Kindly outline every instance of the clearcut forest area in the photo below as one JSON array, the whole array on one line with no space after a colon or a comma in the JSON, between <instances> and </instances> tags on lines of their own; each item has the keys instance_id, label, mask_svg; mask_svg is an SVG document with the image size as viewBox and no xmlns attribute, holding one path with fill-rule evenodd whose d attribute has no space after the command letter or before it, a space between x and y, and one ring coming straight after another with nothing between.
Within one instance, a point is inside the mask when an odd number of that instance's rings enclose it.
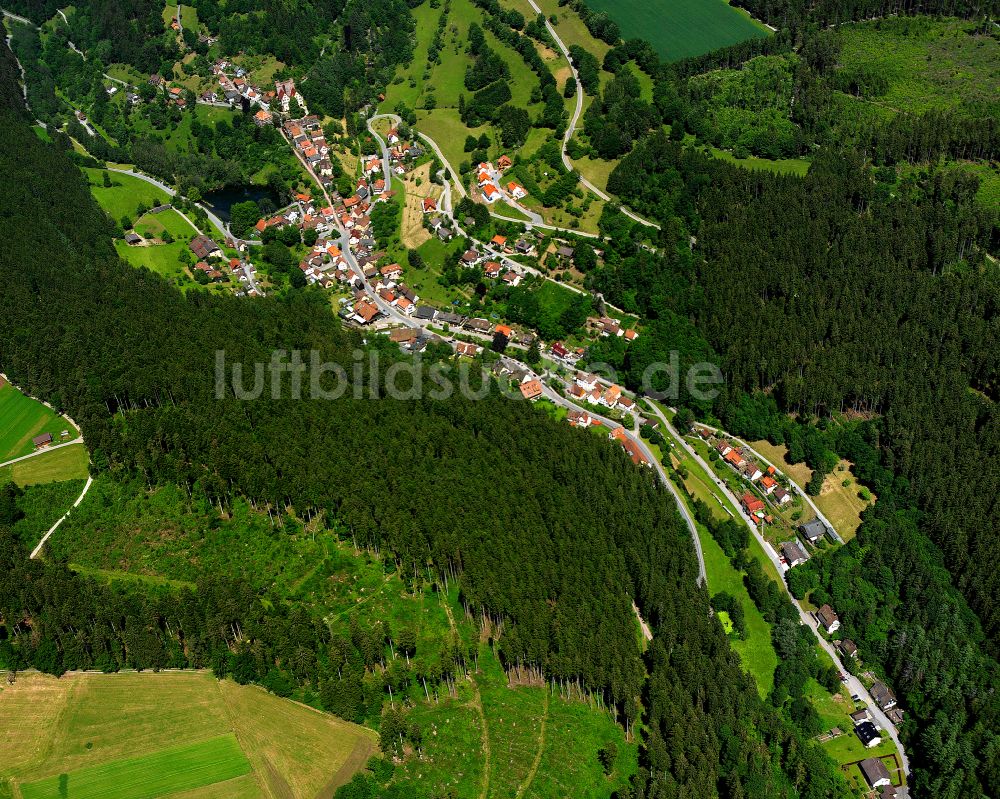
<instances>
[{"instance_id":1,"label":"clearcut forest area","mask_svg":"<svg viewBox=\"0 0 1000 799\"><path fill-rule=\"evenodd\" d=\"M773 0L390 0L198 2L6 0L0 56L0 591L0 799L983 799L1000 796L1000 582L994 542L1000 481L1000 38L995 7L926 0L915 6ZM351 376L351 391L317 396L337 375L328 368L311 381L312 357ZM689 376L719 373L706 395ZM302 375L276 368L304 353ZM440 379L463 390L430 392Z\"/></svg>"}]
</instances>

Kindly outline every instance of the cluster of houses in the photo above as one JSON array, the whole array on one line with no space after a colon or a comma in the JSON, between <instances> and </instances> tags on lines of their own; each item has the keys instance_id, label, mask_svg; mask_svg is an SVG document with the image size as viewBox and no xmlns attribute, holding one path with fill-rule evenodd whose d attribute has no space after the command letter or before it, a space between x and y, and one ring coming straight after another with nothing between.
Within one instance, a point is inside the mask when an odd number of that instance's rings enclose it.
<instances>
[{"instance_id":1,"label":"cluster of houses","mask_svg":"<svg viewBox=\"0 0 1000 799\"><path fill-rule=\"evenodd\" d=\"M588 318L588 326L602 337L624 337L626 341L631 342L636 340L640 334L634 329L627 329L623 328L619 320L610 317Z\"/></svg>"},{"instance_id":2,"label":"cluster of houses","mask_svg":"<svg viewBox=\"0 0 1000 799\"><path fill-rule=\"evenodd\" d=\"M319 181L325 188L329 188L333 181L333 168L330 148L326 141L319 118L313 115L308 115L299 119L289 120L284 123L283 128L286 134Z\"/></svg>"},{"instance_id":3,"label":"cluster of houses","mask_svg":"<svg viewBox=\"0 0 1000 799\"><path fill-rule=\"evenodd\" d=\"M401 176L407 171L406 164L422 157L425 152L424 148L415 141L406 142L402 140L398 128L391 128L387 133L389 159L394 173ZM365 172L370 175L384 170L379 155L365 157Z\"/></svg>"},{"instance_id":4,"label":"cluster of houses","mask_svg":"<svg viewBox=\"0 0 1000 799\"><path fill-rule=\"evenodd\" d=\"M477 178L477 184L486 202L491 204L507 194L517 202L529 194L521 185L513 181L506 181L505 192L503 174L514 165L512 161L507 155L501 155L495 167L491 162L483 162L478 165Z\"/></svg>"},{"instance_id":5,"label":"cluster of houses","mask_svg":"<svg viewBox=\"0 0 1000 799\"><path fill-rule=\"evenodd\" d=\"M226 103L233 108L257 109L253 116L255 124L262 127L272 125L275 113L287 117L292 110L291 104L294 99L303 113L308 115L308 107L305 99L297 90L294 81L290 79L274 82L274 89L263 90L251 82L249 74L242 68L235 65L224 59L217 59L212 65L212 73L217 78L219 86L217 92L205 92L199 100L208 103Z\"/></svg>"},{"instance_id":6,"label":"cluster of houses","mask_svg":"<svg viewBox=\"0 0 1000 799\"><path fill-rule=\"evenodd\" d=\"M810 556L797 538L781 543L780 548L781 558L787 569L792 568L808 561ZM832 531L824 522L817 518L798 526L798 534L813 547L817 546L822 539L828 535L832 537Z\"/></svg>"},{"instance_id":7,"label":"cluster of houses","mask_svg":"<svg viewBox=\"0 0 1000 799\"><path fill-rule=\"evenodd\" d=\"M596 406L601 406L611 410L617 409L627 412L635 411L635 403L633 399L623 393L621 387L615 384L604 384L597 375L579 371L575 375L573 382L568 388L568 395L576 401L583 401Z\"/></svg>"},{"instance_id":8,"label":"cluster of houses","mask_svg":"<svg viewBox=\"0 0 1000 799\"><path fill-rule=\"evenodd\" d=\"M225 253L211 238L203 234L199 234L189 243L189 247L197 259L194 270L205 274L210 281L220 283L229 280L225 270L227 266L230 274L246 287L238 292L240 295L257 296L261 295L256 283L256 269L249 260L234 258L229 259L227 264Z\"/></svg>"}]
</instances>

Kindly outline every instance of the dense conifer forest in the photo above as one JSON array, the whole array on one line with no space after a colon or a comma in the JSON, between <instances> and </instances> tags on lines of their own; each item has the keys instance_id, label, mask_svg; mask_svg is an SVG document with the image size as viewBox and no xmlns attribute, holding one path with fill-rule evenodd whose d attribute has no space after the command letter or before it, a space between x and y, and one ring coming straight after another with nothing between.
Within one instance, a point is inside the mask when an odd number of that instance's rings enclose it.
<instances>
[{"instance_id":1,"label":"dense conifer forest","mask_svg":"<svg viewBox=\"0 0 1000 799\"><path fill-rule=\"evenodd\" d=\"M0 189L0 271L6 284L0 303L0 368L24 388L66 410L82 425L96 469L115 478L177 484L224 507L237 493L275 513L327 514L359 538L392 551L402 575L427 567L459 583L466 605L504 628L499 648L505 664L525 664L603 697L629 723L644 713L646 744L636 790L650 797L779 796L838 797L847 790L829 758L759 699L752 679L743 673L697 581L692 545L669 494L614 446L551 420L522 402L260 401L213 400L215 350L225 349L233 359L266 360L275 347L315 349L346 365L358 338L340 329L324 300L310 293L250 303L195 293L183 296L158 277L118 262L110 243L112 224L92 202L84 179L57 146L42 142L29 127L6 49L0 81L3 185ZM43 669L202 666L280 691L295 683L314 685L327 708L351 716L359 713L358 673L380 642L332 639L326 625L222 575L180 592L137 585L110 587L71 572L58 560L29 561L23 543L6 533L0 544L0 662ZM630 596L657 632L645 659L638 653Z\"/></svg>"}]
</instances>

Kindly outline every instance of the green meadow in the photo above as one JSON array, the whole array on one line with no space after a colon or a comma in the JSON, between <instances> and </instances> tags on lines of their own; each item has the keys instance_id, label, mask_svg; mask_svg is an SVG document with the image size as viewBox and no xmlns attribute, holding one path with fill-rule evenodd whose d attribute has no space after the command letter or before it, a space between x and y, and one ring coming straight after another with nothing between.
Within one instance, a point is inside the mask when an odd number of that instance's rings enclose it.
<instances>
[{"instance_id":1,"label":"green meadow","mask_svg":"<svg viewBox=\"0 0 1000 799\"><path fill-rule=\"evenodd\" d=\"M78 435L77 430L63 418L41 403L24 395L12 386L0 378L0 442L0 463L29 454L34 451L33 438L44 433L51 433L55 443L59 442L62 430L69 430L71 439Z\"/></svg>"},{"instance_id":2,"label":"green meadow","mask_svg":"<svg viewBox=\"0 0 1000 799\"><path fill-rule=\"evenodd\" d=\"M150 799L230 780L250 772L250 764L233 734L191 744L187 744L144 756L102 764L50 777L20 786L23 799Z\"/></svg>"}]
</instances>

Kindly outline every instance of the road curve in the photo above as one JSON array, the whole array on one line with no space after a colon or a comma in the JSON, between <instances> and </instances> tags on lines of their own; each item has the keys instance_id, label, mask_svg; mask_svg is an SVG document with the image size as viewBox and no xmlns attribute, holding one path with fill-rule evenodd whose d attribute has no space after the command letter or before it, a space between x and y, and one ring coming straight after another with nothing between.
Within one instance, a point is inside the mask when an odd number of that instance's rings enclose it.
<instances>
[{"instance_id":1,"label":"road curve","mask_svg":"<svg viewBox=\"0 0 1000 799\"><path fill-rule=\"evenodd\" d=\"M564 166L570 171L574 170L573 164L567 153L567 148L583 110L583 91L578 72L570 56L568 49L556 32L550 21L546 16L545 25L547 30L566 59L576 84L575 109L563 138L561 156ZM580 174L580 181L593 193L606 202L617 202L609 195L600 189ZM620 206L621 212L630 218L646 226L660 230L659 225L638 215L624 207ZM543 13L534 0L528 0L531 7L538 15Z\"/></svg>"},{"instance_id":2,"label":"road curve","mask_svg":"<svg viewBox=\"0 0 1000 799\"><path fill-rule=\"evenodd\" d=\"M821 647L829 655L840 672L848 677L846 683L851 693L862 697L869 711L881 727L890 737L898 749L902 768L906 775L910 774L909 762L895 726L891 722L875 701L866 687L857 677L847 672L837 652L831 643L820 633L817 620L809 613L803 609L791 594L783 577L778 581L799 613L801 622L810 628ZM740 518L749 528L776 569L778 574L782 575L784 570L777 553L761 534L756 524L749 519L741 510L741 504L725 482L717 478L709 465L670 423L660 409L650 402L650 407L676 439L680 440L686 451L716 483L737 510Z\"/></svg>"}]
</instances>

